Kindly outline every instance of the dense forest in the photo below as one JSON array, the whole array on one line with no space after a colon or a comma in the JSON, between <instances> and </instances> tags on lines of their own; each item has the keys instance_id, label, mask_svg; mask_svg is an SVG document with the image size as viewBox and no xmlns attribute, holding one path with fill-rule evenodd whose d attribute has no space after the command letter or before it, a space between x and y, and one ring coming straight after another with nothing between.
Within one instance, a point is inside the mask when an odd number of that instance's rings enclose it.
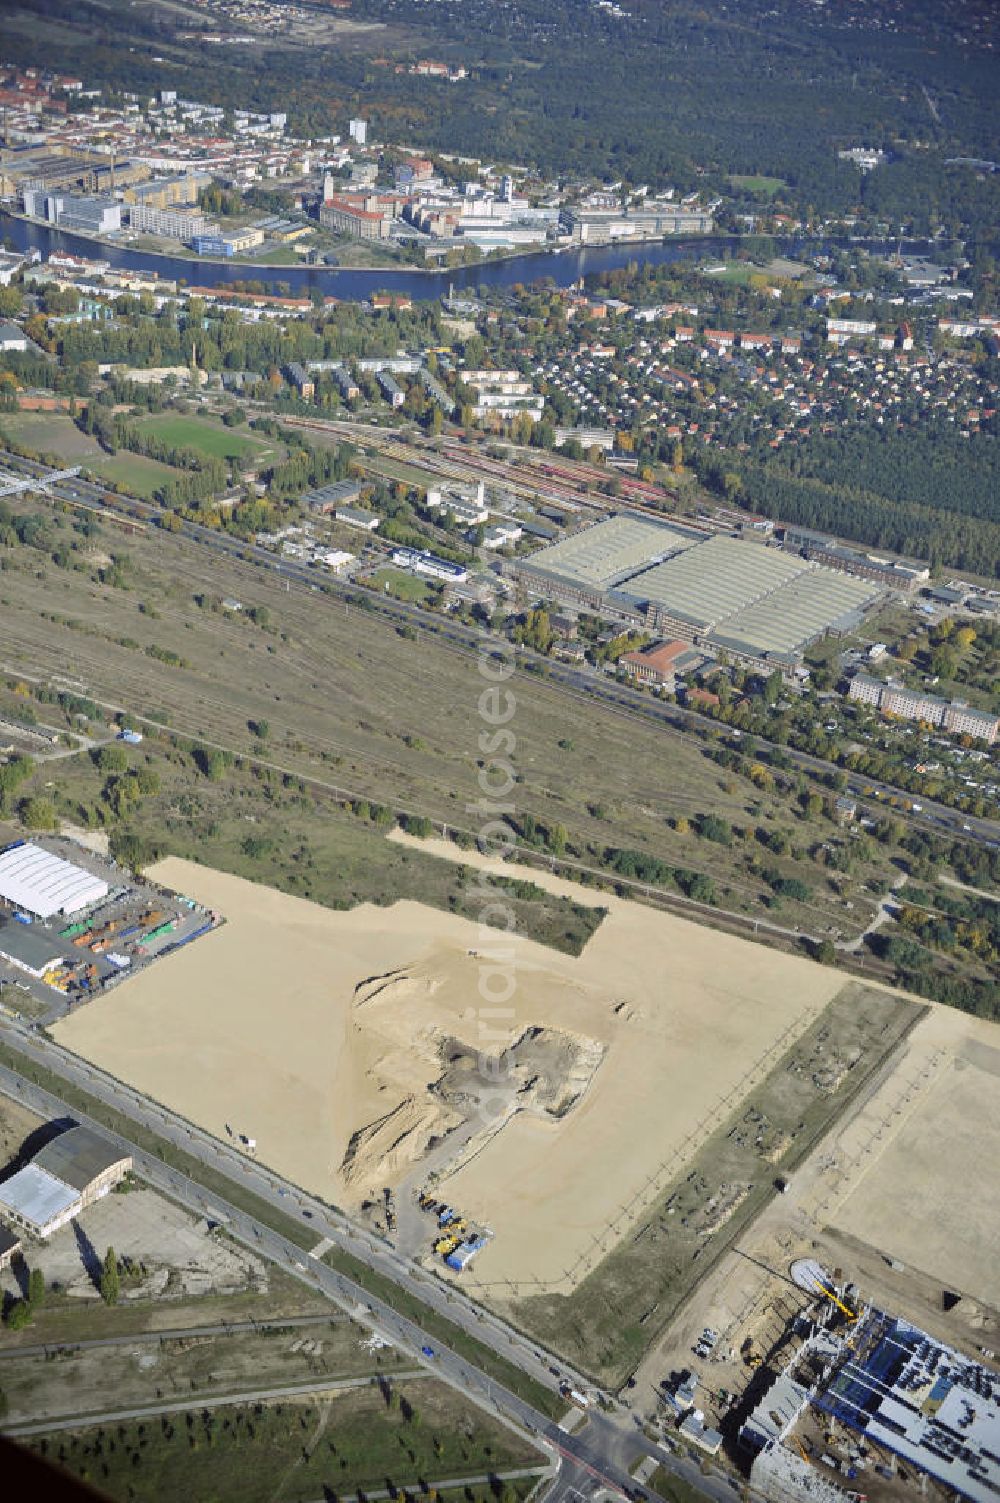
<instances>
[{"instance_id":1,"label":"dense forest","mask_svg":"<svg viewBox=\"0 0 1000 1503\"><path fill-rule=\"evenodd\" d=\"M952 425L942 425L898 431L883 431L875 427L833 435L816 434L800 440L781 452L781 467L791 475L812 478L830 486L847 486L860 491L877 493L893 502L907 503L965 515L1000 524L1000 491L997 487L998 444L993 435L961 436Z\"/></svg>"},{"instance_id":2,"label":"dense forest","mask_svg":"<svg viewBox=\"0 0 1000 1503\"><path fill-rule=\"evenodd\" d=\"M1000 178L948 163L954 157L989 158L995 151L995 14L987 4L872 4L863 13L794 0L744 0L716 10L688 0L630 0L623 18L599 9L588 0L469 0L461 5L429 5L420 0L354 0L351 17L386 23L361 44L356 34L342 47L309 48L270 41L266 53L193 47L175 37L178 30L210 22L199 10L77 0L23 0L0 19L0 54L13 60L71 67L90 81L142 92L163 86L167 64L172 88L224 104L288 108L294 129L314 135L345 128L348 115L365 112L382 138L517 162L546 174L589 174L713 191L728 189L730 174L774 174L800 212L861 213L925 231L940 225L990 239L1000 218ZM457 86L395 70L393 63L423 56L466 65L470 76ZM893 160L867 177L837 157L837 148L862 142L887 148Z\"/></svg>"},{"instance_id":3,"label":"dense forest","mask_svg":"<svg viewBox=\"0 0 1000 1503\"><path fill-rule=\"evenodd\" d=\"M952 487L940 494L935 505L895 499L864 487L849 470L828 481L797 473L786 464L795 450L761 462L742 455L697 455L699 477L718 494L763 515L852 539L878 548L991 577L1000 577L1000 523L969 516L947 504L949 499L959 495L962 485L962 470L955 469Z\"/></svg>"}]
</instances>

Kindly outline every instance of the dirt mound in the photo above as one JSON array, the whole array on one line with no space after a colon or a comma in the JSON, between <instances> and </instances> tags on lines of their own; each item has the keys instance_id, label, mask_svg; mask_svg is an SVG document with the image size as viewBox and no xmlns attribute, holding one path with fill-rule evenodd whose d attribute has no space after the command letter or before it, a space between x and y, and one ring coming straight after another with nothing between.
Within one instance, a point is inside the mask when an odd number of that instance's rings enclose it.
<instances>
[{"instance_id":1,"label":"dirt mound","mask_svg":"<svg viewBox=\"0 0 1000 1503\"><path fill-rule=\"evenodd\" d=\"M529 1110L557 1119L565 1115L585 1092L604 1056L605 1047L595 1040L560 1030L533 1026L523 1031L509 1049L485 1057L459 1040L449 1040L442 1050L446 1068L432 1089L439 1098L462 1111L476 1111L485 1095L507 1097L510 1109Z\"/></svg>"},{"instance_id":2,"label":"dirt mound","mask_svg":"<svg viewBox=\"0 0 1000 1503\"><path fill-rule=\"evenodd\" d=\"M429 1097L423 1100L410 1094L386 1114L354 1132L340 1167L344 1180L352 1189L374 1193L398 1175L399 1171L420 1158L427 1150L432 1140L444 1136L461 1122L461 1115Z\"/></svg>"}]
</instances>

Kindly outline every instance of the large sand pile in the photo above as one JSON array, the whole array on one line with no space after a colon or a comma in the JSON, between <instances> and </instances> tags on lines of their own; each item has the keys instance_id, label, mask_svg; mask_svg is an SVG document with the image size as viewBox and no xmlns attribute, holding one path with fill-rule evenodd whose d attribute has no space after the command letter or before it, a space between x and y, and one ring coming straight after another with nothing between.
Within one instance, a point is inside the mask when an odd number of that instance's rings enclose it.
<instances>
[{"instance_id":1,"label":"large sand pile","mask_svg":"<svg viewBox=\"0 0 1000 1503\"><path fill-rule=\"evenodd\" d=\"M54 1029L60 1041L222 1136L226 1124L257 1139L258 1157L321 1196L349 1206L404 1178L428 1144L470 1115L492 1134L447 1181L448 1198L497 1234L476 1268L485 1281L528 1276L559 1282L564 1271L645 1185L652 1192L666 1159L700 1132L718 1099L746 1085L750 1063L785 1046L841 988L837 973L658 912L547 878L543 885L608 907L610 913L578 959L412 902L338 912L173 858L156 867L154 877L226 915L226 925L71 1015ZM515 985L509 1002L484 1003L479 989L494 950L510 951ZM462 1059L478 1049L505 1055L505 1070L490 1090Z\"/></svg>"}]
</instances>

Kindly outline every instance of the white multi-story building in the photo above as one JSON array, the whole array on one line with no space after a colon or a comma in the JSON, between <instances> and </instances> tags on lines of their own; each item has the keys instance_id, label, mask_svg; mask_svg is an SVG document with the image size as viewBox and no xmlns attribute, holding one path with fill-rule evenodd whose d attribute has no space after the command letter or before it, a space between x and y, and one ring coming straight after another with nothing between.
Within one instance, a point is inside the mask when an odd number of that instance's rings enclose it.
<instances>
[{"instance_id":1,"label":"white multi-story building","mask_svg":"<svg viewBox=\"0 0 1000 1503\"><path fill-rule=\"evenodd\" d=\"M952 702L894 683L885 683L858 673L851 682L848 697L854 701L870 705L886 714L907 720L920 721L956 735L967 735L993 745L1000 735L1000 717L973 708L961 702Z\"/></svg>"},{"instance_id":2,"label":"white multi-story building","mask_svg":"<svg viewBox=\"0 0 1000 1503\"><path fill-rule=\"evenodd\" d=\"M463 565L453 563L427 551L403 547L396 549L392 555L392 562L397 566L418 574L452 583L466 582L469 574Z\"/></svg>"},{"instance_id":3,"label":"white multi-story building","mask_svg":"<svg viewBox=\"0 0 1000 1503\"><path fill-rule=\"evenodd\" d=\"M111 233L121 228L122 205L114 199L61 193L47 193L43 190L28 189L23 192L25 214L42 219L68 230L79 230L95 234Z\"/></svg>"},{"instance_id":4,"label":"white multi-story building","mask_svg":"<svg viewBox=\"0 0 1000 1503\"><path fill-rule=\"evenodd\" d=\"M873 321L850 319L827 319L827 341L834 344L842 344L853 338L868 338L874 336L877 331L877 323Z\"/></svg>"},{"instance_id":5,"label":"white multi-story building","mask_svg":"<svg viewBox=\"0 0 1000 1503\"><path fill-rule=\"evenodd\" d=\"M179 208L158 208L142 204L133 204L129 212L129 221L132 229L164 237L186 241L197 235L208 235L218 230L203 213Z\"/></svg>"},{"instance_id":6,"label":"white multi-story building","mask_svg":"<svg viewBox=\"0 0 1000 1503\"><path fill-rule=\"evenodd\" d=\"M461 380L476 393L476 400L472 409L478 419L488 415L500 418L512 418L523 412L536 421L540 418L544 405L544 397L534 391L532 383L514 370L479 370L462 371Z\"/></svg>"},{"instance_id":7,"label":"white multi-story building","mask_svg":"<svg viewBox=\"0 0 1000 1503\"><path fill-rule=\"evenodd\" d=\"M848 696L852 701L868 704L877 708L881 707L882 695L885 686L881 681L873 679L865 675L859 674L851 682Z\"/></svg>"}]
</instances>

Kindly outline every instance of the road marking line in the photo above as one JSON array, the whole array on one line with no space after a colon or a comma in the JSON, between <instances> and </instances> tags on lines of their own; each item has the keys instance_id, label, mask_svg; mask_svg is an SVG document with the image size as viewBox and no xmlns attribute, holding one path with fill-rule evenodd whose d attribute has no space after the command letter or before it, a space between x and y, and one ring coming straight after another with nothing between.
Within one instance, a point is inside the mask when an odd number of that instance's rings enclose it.
<instances>
[{"instance_id":1,"label":"road marking line","mask_svg":"<svg viewBox=\"0 0 1000 1503\"><path fill-rule=\"evenodd\" d=\"M322 1258L324 1254L334 1246L333 1241L327 1237L323 1237L311 1251L309 1256L315 1258Z\"/></svg>"}]
</instances>

